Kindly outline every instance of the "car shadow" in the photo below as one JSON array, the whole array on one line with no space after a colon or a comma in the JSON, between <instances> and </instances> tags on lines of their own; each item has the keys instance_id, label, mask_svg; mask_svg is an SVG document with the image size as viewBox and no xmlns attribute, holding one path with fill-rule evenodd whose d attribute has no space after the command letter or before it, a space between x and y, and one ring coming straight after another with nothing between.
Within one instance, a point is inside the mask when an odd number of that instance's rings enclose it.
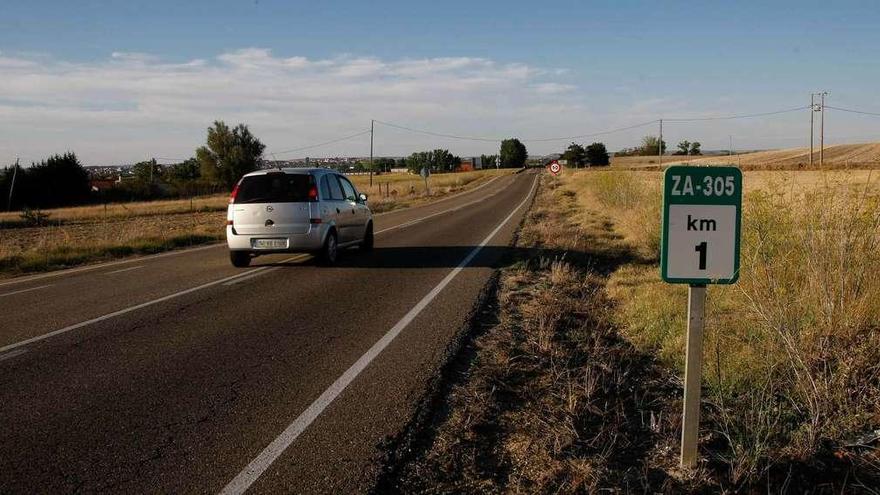
<instances>
[{"instance_id":1,"label":"car shadow","mask_svg":"<svg viewBox=\"0 0 880 495\"><path fill-rule=\"evenodd\" d=\"M355 248L340 252L336 266L342 268L351 268L374 269L378 268L395 269L457 268L473 253L477 246L469 245L461 246L415 246L377 247L367 253ZM607 256L602 256L592 252L531 247L501 246L484 246L466 262L466 266L499 269L520 261L559 260L567 260L577 263L582 263L586 260L600 273L626 262L639 261L624 252ZM262 266L289 266L318 265L316 258L310 258L299 262L283 262L269 263Z\"/></svg>"}]
</instances>

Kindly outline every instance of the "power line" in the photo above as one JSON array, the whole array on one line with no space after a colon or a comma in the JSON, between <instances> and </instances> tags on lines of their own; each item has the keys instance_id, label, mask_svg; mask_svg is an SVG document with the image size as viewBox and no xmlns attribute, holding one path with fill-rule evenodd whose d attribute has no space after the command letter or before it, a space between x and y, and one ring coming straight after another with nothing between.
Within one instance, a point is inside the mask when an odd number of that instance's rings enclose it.
<instances>
[{"instance_id":1,"label":"power line","mask_svg":"<svg viewBox=\"0 0 880 495\"><path fill-rule=\"evenodd\" d=\"M685 118L663 118L664 122L688 122L722 120L728 120L769 116L799 111L810 108L808 105L791 108L768 112L722 116ZM572 140L600 136L647 126L659 123L659 118L648 121L623 127L585 134L561 137L535 138L520 138L524 142L543 142ZM499 142L504 138L493 138L457 135L432 131L376 120L376 123L403 130L434 136L454 139L487 142Z\"/></svg>"},{"instance_id":2,"label":"power line","mask_svg":"<svg viewBox=\"0 0 880 495\"><path fill-rule=\"evenodd\" d=\"M414 128L377 120L375 122L383 125L407 131L429 135L438 137L442 137L463 140L490 142L498 142L504 140L497 138L473 137L469 136L461 136L435 132Z\"/></svg>"},{"instance_id":3,"label":"power line","mask_svg":"<svg viewBox=\"0 0 880 495\"><path fill-rule=\"evenodd\" d=\"M291 153L320 147L339 142L351 139L370 133L370 129L363 131L347 136L327 141L315 144L291 149L269 153L273 155L277 155Z\"/></svg>"},{"instance_id":4,"label":"power line","mask_svg":"<svg viewBox=\"0 0 880 495\"><path fill-rule=\"evenodd\" d=\"M564 137L528 139L523 139L523 141L530 142L542 142L566 140L581 139L581 138L592 137L609 134L651 125L657 123L660 119L656 119L650 121L619 128L588 134Z\"/></svg>"},{"instance_id":5,"label":"power line","mask_svg":"<svg viewBox=\"0 0 880 495\"><path fill-rule=\"evenodd\" d=\"M827 108L845 112L875 116L880 116L880 113L863 111L843 108L827 105L824 107Z\"/></svg>"},{"instance_id":6,"label":"power line","mask_svg":"<svg viewBox=\"0 0 880 495\"><path fill-rule=\"evenodd\" d=\"M682 122L701 121L724 120L729 120L745 118L749 118L774 115L799 111L809 108L811 106L802 106L798 107L770 112L724 116L692 118L664 118L663 120L667 122Z\"/></svg>"}]
</instances>

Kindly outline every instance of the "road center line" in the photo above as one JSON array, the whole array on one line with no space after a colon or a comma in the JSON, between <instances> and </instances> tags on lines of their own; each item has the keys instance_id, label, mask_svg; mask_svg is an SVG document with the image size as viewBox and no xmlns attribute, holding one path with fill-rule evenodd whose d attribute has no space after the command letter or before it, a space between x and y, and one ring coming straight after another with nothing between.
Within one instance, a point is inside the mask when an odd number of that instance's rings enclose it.
<instances>
[{"instance_id":1,"label":"road center line","mask_svg":"<svg viewBox=\"0 0 880 495\"><path fill-rule=\"evenodd\" d=\"M66 275L124 264L142 261L150 261L156 259L180 255L223 246L225 244L219 243L203 246L171 251L152 255L135 257L116 261L108 262L61 270L30 276L17 278L3 282L0 282L0 286L12 285L46 278Z\"/></svg>"},{"instance_id":2,"label":"road center line","mask_svg":"<svg viewBox=\"0 0 880 495\"><path fill-rule=\"evenodd\" d=\"M37 290L49 287L55 284L47 284L45 285L39 286L21 290L0 294L0 297L2 297L14 295Z\"/></svg>"},{"instance_id":3,"label":"road center line","mask_svg":"<svg viewBox=\"0 0 880 495\"><path fill-rule=\"evenodd\" d=\"M27 349L17 349L5 354L0 355L0 361L3 361L23 354L27 352Z\"/></svg>"},{"instance_id":4,"label":"road center line","mask_svg":"<svg viewBox=\"0 0 880 495\"><path fill-rule=\"evenodd\" d=\"M399 321L364 354L335 381L277 437L233 479L221 490L220 495L243 494L271 465L345 389L438 295L476 256L509 221L531 198L537 184L537 175L526 198L476 247Z\"/></svg>"},{"instance_id":5,"label":"road center line","mask_svg":"<svg viewBox=\"0 0 880 495\"><path fill-rule=\"evenodd\" d=\"M139 265L141 266L136 266L117 270L105 273L105 275L109 275L114 274L125 272L142 268L146 267L146 265Z\"/></svg>"}]
</instances>

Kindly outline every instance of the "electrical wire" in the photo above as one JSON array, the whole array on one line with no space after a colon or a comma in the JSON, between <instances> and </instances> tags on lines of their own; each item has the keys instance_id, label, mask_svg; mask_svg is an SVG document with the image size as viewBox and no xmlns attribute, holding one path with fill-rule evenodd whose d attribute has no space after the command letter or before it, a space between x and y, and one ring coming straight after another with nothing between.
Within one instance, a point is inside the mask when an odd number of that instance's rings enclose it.
<instances>
[{"instance_id":1,"label":"electrical wire","mask_svg":"<svg viewBox=\"0 0 880 495\"><path fill-rule=\"evenodd\" d=\"M650 121L619 128L588 134L564 137L527 139L522 140L526 142L542 142L566 140L581 139L581 138L592 137L614 133L637 128L653 124L658 123L660 119L656 119Z\"/></svg>"},{"instance_id":2,"label":"electrical wire","mask_svg":"<svg viewBox=\"0 0 880 495\"><path fill-rule=\"evenodd\" d=\"M723 120L728 120L759 117L795 112L810 108L810 105L769 112L723 116L687 118L670 118L656 119L628 126L592 133L561 137L537 138L520 138L521 142L543 142L572 140L605 135L638 128L658 123L662 120L665 123ZM471 136L466 136L443 133L410 127L383 121L375 120L376 123L403 130L429 135L454 139L488 142L499 142L504 138L491 138Z\"/></svg>"},{"instance_id":3,"label":"electrical wire","mask_svg":"<svg viewBox=\"0 0 880 495\"><path fill-rule=\"evenodd\" d=\"M827 105L824 107L840 111L859 114L874 116L880 116L880 113L863 111L843 108Z\"/></svg>"},{"instance_id":4,"label":"electrical wire","mask_svg":"<svg viewBox=\"0 0 880 495\"><path fill-rule=\"evenodd\" d=\"M799 111L810 108L810 105L787 109L770 112L724 116L709 117L689 118L662 118L663 122L684 122L701 121L724 120L729 120L745 118L749 118L774 115Z\"/></svg>"},{"instance_id":5,"label":"electrical wire","mask_svg":"<svg viewBox=\"0 0 880 495\"><path fill-rule=\"evenodd\" d=\"M442 137L463 140L490 142L499 142L503 139L495 138L475 137L454 135L441 133L408 127L378 120L374 120L374 122L380 124L391 127L412 132L424 134L438 137Z\"/></svg>"},{"instance_id":6,"label":"electrical wire","mask_svg":"<svg viewBox=\"0 0 880 495\"><path fill-rule=\"evenodd\" d=\"M339 142L351 139L358 137L362 135L369 134L372 130L365 130L358 133L335 139L311 145L304 146L296 148L274 152L268 154L274 155L278 155L296 152L320 147Z\"/></svg>"}]
</instances>

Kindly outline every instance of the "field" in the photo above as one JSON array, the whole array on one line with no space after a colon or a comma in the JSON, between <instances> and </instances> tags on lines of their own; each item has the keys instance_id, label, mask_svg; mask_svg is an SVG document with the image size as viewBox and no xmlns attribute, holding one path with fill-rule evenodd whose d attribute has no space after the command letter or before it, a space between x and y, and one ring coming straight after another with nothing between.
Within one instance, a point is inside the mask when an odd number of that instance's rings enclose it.
<instances>
[{"instance_id":1,"label":"field","mask_svg":"<svg viewBox=\"0 0 880 495\"><path fill-rule=\"evenodd\" d=\"M859 436L880 427L880 326L880 282L875 274L880 272L880 177L870 171L830 172L756 172L744 173L745 188L741 280L734 286L710 286L704 358L704 410L711 433L702 440L722 447L713 453L725 462L728 482L745 486L762 477L775 482L779 465L821 465L836 457L853 462L856 472L880 473L876 451L849 448ZM618 304L618 322L625 336L643 350L655 353L666 366L679 372L683 367L683 340L686 288L660 283L657 270L661 178L659 173L600 173L569 176L566 186L577 192L582 207L607 214L626 244L645 261L622 266L609 277L608 293Z\"/></svg>"},{"instance_id":2,"label":"field","mask_svg":"<svg viewBox=\"0 0 880 495\"><path fill-rule=\"evenodd\" d=\"M725 155L698 157L667 155L663 156L663 166L678 163L709 164L734 164L745 170L801 170L809 167L809 147L735 154L729 157ZM824 153L825 169L873 169L880 168L880 143L866 143L864 144L850 144L826 145ZM635 157L612 157L611 165L616 168L637 169L658 167L658 160L656 156L639 156ZM813 169L819 168L819 147L815 145L813 157L814 161Z\"/></svg>"},{"instance_id":3,"label":"field","mask_svg":"<svg viewBox=\"0 0 880 495\"><path fill-rule=\"evenodd\" d=\"M538 198L521 230L513 265L502 270L496 299L489 300L473 337L450 372L442 410L413 435L417 442L384 482L403 491L565 493L613 491L648 493L873 493L880 482L880 269L880 177L870 171L832 172L746 172L741 277L736 285L709 288L704 346L700 465L695 472L678 468L687 286L664 284L659 277L661 178L660 173L586 170L543 179Z\"/></svg>"},{"instance_id":4,"label":"field","mask_svg":"<svg viewBox=\"0 0 880 495\"><path fill-rule=\"evenodd\" d=\"M137 254L146 254L223 239L228 194L181 200L170 200L109 204L45 210L40 212L46 218L23 218L21 212L0 212L0 277L19 273L61 268L78 264ZM358 189L368 194L370 207L375 214L431 201L480 185L493 177L513 172L509 169L437 175L430 177L431 195L425 193L423 179L409 174L390 174L374 176L374 188L369 188L369 177L365 175L350 176ZM383 192L379 193L379 184L383 184ZM389 185L385 194L385 183Z\"/></svg>"}]
</instances>

